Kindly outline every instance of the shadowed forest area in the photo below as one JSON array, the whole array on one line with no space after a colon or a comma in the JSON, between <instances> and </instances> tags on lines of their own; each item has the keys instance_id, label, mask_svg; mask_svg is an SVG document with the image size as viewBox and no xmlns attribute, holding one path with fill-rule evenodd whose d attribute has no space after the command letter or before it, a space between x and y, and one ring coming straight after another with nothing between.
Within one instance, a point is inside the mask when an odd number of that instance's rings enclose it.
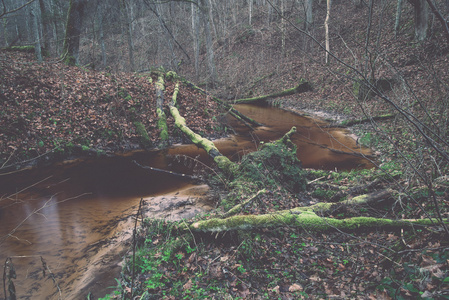
<instances>
[{"instance_id":1,"label":"shadowed forest area","mask_svg":"<svg viewBox=\"0 0 449 300\"><path fill-rule=\"evenodd\" d=\"M133 212L132 233L125 243L120 272L112 273L114 288L86 286L78 293L65 294L63 275L41 257L43 278L51 279L52 299L205 299L449 299L449 0L233 0L227 1L205 0L166 1L80 0L0 0L0 220L9 207L22 203L26 197L19 182L21 172L35 170L82 158L95 160L175 149L181 144L195 144L203 156L175 155L184 165L182 171L132 161L142 170L146 168L163 176L178 176L208 185L209 210L186 219L151 217L150 198L142 199ZM304 167L301 144L296 143L306 125L294 124L274 140L262 141L256 132L273 131L268 117L262 120L250 116L251 109L282 109L311 119L320 132L330 136L329 142L318 143L310 136L304 141L334 155L349 155L364 162L352 167ZM0 251L3 269L3 299L18 299L34 296L15 286L18 255ZM243 127L250 133L255 152L246 148L230 155L218 147L217 139L228 138L236 144ZM34 215L40 214L47 203L0 237L0 245L25 240L15 233ZM189 199L168 206L175 209L194 201ZM349 147L337 135L352 140Z\"/></svg>"}]
</instances>

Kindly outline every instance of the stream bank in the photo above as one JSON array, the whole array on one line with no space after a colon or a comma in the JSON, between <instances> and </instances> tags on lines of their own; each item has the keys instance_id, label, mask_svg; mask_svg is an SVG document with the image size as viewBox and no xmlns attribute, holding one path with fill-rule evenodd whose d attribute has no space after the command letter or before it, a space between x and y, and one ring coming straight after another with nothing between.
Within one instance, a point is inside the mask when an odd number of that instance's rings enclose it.
<instances>
[{"instance_id":1,"label":"stream bank","mask_svg":"<svg viewBox=\"0 0 449 300\"><path fill-rule=\"evenodd\" d=\"M192 179L140 167L149 166L154 168L170 170L178 174L191 174L200 170L208 171L209 157L194 145L179 145L160 151L138 151L115 157L97 157L68 164L29 170L4 177L1 186L2 193L10 194L28 187L25 191L3 201L0 212L4 216L9 215L11 219L2 217L2 237L18 224L16 220L30 218L13 233L18 239L9 238L4 242L0 259L12 257L17 271L17 286L31 286L31 290L23 291L28 295L43 295L46 290L57 296L53 281L39 276L39 259L19 259L18 256L43 257L54 274L57 284L65 294L77 299L73 292L77 290L86 292L91 291L98 295L106 291L107 286L115 285L114 279L119 269L116 258L123 254L118 244L126 242L131 235L125 228L132 228L132 216L136 214L140 198L145 198L148 203L146 216L153 214L166 218L178 215L188 217L215 206L206 200L190 193L200 193L196 187L184 196L180 190L190 186ZM300 144L298 152L305 166L325 167L332 169L343 167L352 168L361 166L360 157L333 151L329 148L335 146L350 152L357 151L359 146L340 129L334 130L322 127L324 122L296 115L279 109L243 105L238 108L252 117L273 125L258 128L252 132L230 118L228 125L233 127L237 134L230 138L217 140L216 144L222 153L237 162L244 154L255 150L260 143L276 139L284 134L284 129L294 124L299 128L296 139ZM25 276L25 265L29 265L34 271L34 276ZM316 152L322 153L309 161L306 155ZM142 166L135 165L134 160ZM40 184L32 185L41 180ZM39 213L33 213L40 208Z\"/></svg>"}]
</instances>

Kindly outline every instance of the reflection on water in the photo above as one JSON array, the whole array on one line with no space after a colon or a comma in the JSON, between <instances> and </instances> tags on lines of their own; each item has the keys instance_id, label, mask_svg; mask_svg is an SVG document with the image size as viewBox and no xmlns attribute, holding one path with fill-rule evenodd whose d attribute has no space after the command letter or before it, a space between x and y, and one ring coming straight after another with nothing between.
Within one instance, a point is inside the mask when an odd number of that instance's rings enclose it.
<instances>
[{"instance_id":1,"label":"reflection on water","mask_svg":"<svg viewBox=\"0 0 449 300\"><path fill-rule=\"evenodd\" d=\"M132 227L130 216L136 213L140 198L176 191L189 184L189 179L141 168L131 161L135 160L144 165L191 174L192 168L175 159L177 155L196 157L207 164L209 160L204 151L193 145L183 145L163 151L137 152L114 158L91 159L26 171L0 177L0 261L4 262L7 256L12 258L18 276L14 281L19 299L80 299L92 290L95 297L104 296L108 286L115 285L114 277L118 276L120 268L117 264L124 247L119 245L130 237L130 232L125 230ZM247 105L237 105L241 112L267 125L250 132L235 122L231 124L238 133L231 138L220 140L216 144L222 153L237 161L244 153L255 150L260 142L278 139L294 125L299 131L291 138L298 146L298 155L305 167L332 169L347 169L371 166L369 161L353 155L353 151L371 155L370 149L362 149L340 129L325 128L325 123L311 118L301 117L278 109L258 107ZM106 266L100 273L92 271L94 266ZM44 276L42 258L45 262L47 269Z\"/></svg>"}]
</instances>

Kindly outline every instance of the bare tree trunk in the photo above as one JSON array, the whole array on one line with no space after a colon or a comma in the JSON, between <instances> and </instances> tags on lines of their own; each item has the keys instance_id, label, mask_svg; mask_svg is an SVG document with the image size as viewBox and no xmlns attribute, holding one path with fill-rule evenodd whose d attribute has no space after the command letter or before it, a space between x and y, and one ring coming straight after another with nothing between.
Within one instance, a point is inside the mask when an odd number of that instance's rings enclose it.
<instances>
[{"instance_id":1,"label":"bare tree trunk","mask_svg":"<svg viewBox=\"0 0 449 300\"><path fill-rule=\"evenodd\" d=\"M8 20L7 18L3 18L2 22L4 35L5 47L7 48L9 47L8 36L7 37L8 32L7 30Z\"/></svg>"},{"instance_id":2,"label":"bare tree trunk","mask_svg":"<svg viewBox=\"0 0 449 300\"><path fill-rule=\"evenodd\" d=\"M97 18L99 29L99 36L101 51L102 63L103 67L106 67L106 62L107 62L106 58L106 54L104 38L103 21L103 4L101 3L99 3L97 8L98 20Z\"/></svg>"},{"instance_id":3,"label":"bare tree trunk","mask_svg":"<svg viewBox=\"0 0 449 300\"><path fill-rule=\"evenodd\" d=\"M64 30L65 31L63 22L59 22L62 15L62 12L58 6L53 0L49 0L49 13L51 16L51 22L53 33L54 39L54 43L53 47L59 56L61 47L60 49L61 43L60 45L60 40L62 40L63 34ZM61 29L62 26L62 31Z\"/></svg>"},{"instance_id":4,"label":"bare tree trunk","mask_svg":"<svg viewBox=\"0 0 449 300\"><path fill-rule=\"evenodd\" d=\"M126 33L128 44L128 50L130 69L132 73L135 69L134 64L134 46L133 39L132 20L133 16L131 15L132 11L130 7L130 3L124 0L122 0L122 12L125 20L126 28Z\"/></svg>"},{"instance_id":5,"label":"bare tree trunk","mask_svg":"<svg viewBox=\"0 0 449 300\"><path fill-rule=\"evenodd\" d=\"M427 0L413 0L412 3L414 6L415 31L415 39L418 41L424 41L427 37L428 24L429 18L429 14L428 5L426 1Z\"/></svg>"},{"instance_id":6,"label":"bare tree trunk","mask_svg":"<svg viewBox=\"0 0 449 300\"><path fill-rule=\"evenodd\" d=\"M31 32L33 33L34 41L35 54L38 61L42 63L43 59L41 51L41 46L39 32L38 21L37 2L31 4L30 11L30 16L32 20L32 27Z\"/></svg>"},{"instance_id":7,"label":"bare tree trunk","mask_svg":"<svg viewBox=\"0 0 449 300\"><path fill-rule=\"evenodd\" d=\"M195 80L198 81L199 79L199 10L198 6L193 3L191 4L192 24L193 45L194 51L194 58L195 76Z\"/></svg>"},{"instance_id":8,"label":"bare tree trunk","mask_svg":"<svg viewBox=\"0 0 449 300\"><path fill-rule=\"evenodd\" d=\"M217 82L217 76L214 58L214 52L213 48L211 31L210 27L209 10L209 0L201 0L202 19L203 21L204 29L206 40L206 46L208 65L209 71L210 81L213 87Z\"/></svg>"},{"instance_id":9,"label":"bare tree trunk","mask_svg":"<svg viewBox=\"0 0 449 300\"><path fill-rule=\"evenodd\" d=\"M213 31L215 38L215 40L219 40L219 37L218 32L216 28L216 23L214 20L214 16L213 11L214 5L213 0L207 0L209 3L209 15L210 25Z\"/></svg>"},{"instance_id":10,"label":"bare tree trunk","mask_svg":"<svg viewBox=\"0 0 449 300\"><path fill-rule=\"evenodd\" d=\"M286 32L284 15L285 13L285 0L281 0L281 57L286 57L286 51L285 46L286 35L285 30Z\"/></svg>"},{"instance_id":11,"label":"bare tree trunk","mask_svg":"<svg viewBox=\"0 0 449 300\"><path fill-rule=\"evenodd\" d=\"M44 49L49 52L50 50L50 44L49 42L50 36L49 19L47 11L44 0L39 0L39 5L43 32L42 36L43 44Z\"/></svg>"},{"instance_id":12,"label":"bare tree trunk","mask_svg":"<svg viewBox=\"0 0 449 300\"><path fill-rule=\"evenodd\" d=\"M403 0L397 0L396 16L395 20L394 33L395 31L395 36L396 38L398 33L400 22L401 17L402 13L402 10Z\"/></svg>"},{"instance_id":13,"label":"bare tree trunk","mask_svg":"<svg viewBox=\"0 0 449 300\"><path fill-rule=\"evenodd\" d=\"M177 69L177 64L175 63L176 59L176 55L174 51L174 47L173 42L174 38L169 29L165 23L163 17L164 14L162 10L161 4L157 4L156 3L154 12L158 18L160 26L162 33L167 36L166 37L164 41L167 43L168 47L170 50L171 58L169 62L170 68L175 69Z\"/></svg>"},{"instance_id":14,"label":"bare tree trunk","mask_svg":"<svg viewBox=\"0 0 449 300\"><path fill-rule=\"evenodd\" d=\"M252 23L252 18L253 4L253 0L248 0L248 4L249 16L249 24L251 27Z\"/></svg>"},{"instance_id":15,"label":"bare tree trunk","mask_svg":"<svg viewBox=\"0 0 449 300\"><path fill-rule=\"evenodd\" d=\"M305 29L306 31L310 31L312 29L313 25L313 0L305 0L305 17L306 15Z\"/></svg>"},{"instance_id":16,"label":"bare tree trunk","mask_svg":"<svg viewBox=\"0 0 449 300\"><path fill-rule=\"evenodd\" d=\"M325 46L326 50L325 59L325 63L328 64L329 60L330 43L329 40L329 23L330 19L331 3L332 2L331 0L327 0L327 7L325 23Z\"/></svg>"},{"instance_id":17,"label":"bare tree trunk","mask_svg":"<svg viewBox=\"0 0 449 300\"><path fill-rule=\"evenodd\" d=\"M81 30L84 12L85 0L70 0L67 23L66 32L64 41L63 52L64 59L67 64L72 65L79 64L79 49Z\"/></svg>"}]
</instances>

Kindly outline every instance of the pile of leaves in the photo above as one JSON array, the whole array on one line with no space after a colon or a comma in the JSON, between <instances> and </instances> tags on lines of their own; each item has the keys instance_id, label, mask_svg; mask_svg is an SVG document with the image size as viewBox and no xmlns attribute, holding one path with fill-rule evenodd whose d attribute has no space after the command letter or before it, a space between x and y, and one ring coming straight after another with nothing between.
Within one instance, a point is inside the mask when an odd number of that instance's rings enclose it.
<instances>
[{"instance_id":1,"label":"pile of leaves","mask_svg":"<svg viewBox=\"0 0 449 300\"><path fill-rule=\"evenodd\" d=\"M53 153L59 153L65 156L78 150L94 150L98 153L124 151L146 147L155 147L159 145L157 125L155 88L153 83L158 78L152 73L139 74L98 72L78 67L69 67L60 62L48 60L40 64L35 61L33 54L18 52L0 51L0 104L2 108L0 114L0 165L9 165ZM216 135L217 123L218 105L207 97L192 89L182 85L178 98L179 109L187 121L188 126L199 133L207 136ZM175 130L174 121L169 116L168 125L172 142L179 142L183 136ZM175 82L167 81L165 95L168 115L168 106ZM143 140L142 129L148 133Z\"/></svg>"}]
</instances>

